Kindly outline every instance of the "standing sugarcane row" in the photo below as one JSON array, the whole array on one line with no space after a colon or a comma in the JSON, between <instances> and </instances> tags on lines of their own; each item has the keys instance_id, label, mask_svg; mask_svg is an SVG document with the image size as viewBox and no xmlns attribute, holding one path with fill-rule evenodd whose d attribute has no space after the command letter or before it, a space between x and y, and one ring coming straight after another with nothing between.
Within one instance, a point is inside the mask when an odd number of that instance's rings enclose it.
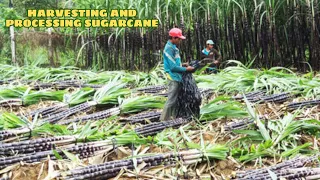
<instances>
[{"instance_id":1,"label":"standing sugarcane row","mask_svg":"<svg viewBox=\"0 0 320 180\"><path fill-rule=\"evenodd\" d=\"M318 157L316 154L316 156L306 157L299 157L286 161L283 162L276 165L260 169L254 170L250 170L242 172L237 172L235 177L237 177L234 179L241 180L248 180L252 179L257 180L271 180L272 178L269 172L270 170L274 173L280 178L281 175L285 178L293 179L307 176L316 174L311 170L313 169L305 169L301 171L296 168L300 168L312 162L316 162L316 161ZM295 169L297 170L291 170Z\"/></svg>"}]
</instances>

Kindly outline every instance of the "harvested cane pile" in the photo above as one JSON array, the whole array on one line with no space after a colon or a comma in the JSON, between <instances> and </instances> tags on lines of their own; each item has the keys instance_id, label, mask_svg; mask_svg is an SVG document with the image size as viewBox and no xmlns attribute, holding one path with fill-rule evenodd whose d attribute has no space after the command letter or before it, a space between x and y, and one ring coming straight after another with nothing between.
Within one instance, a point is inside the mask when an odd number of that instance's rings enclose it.
<instances>
[{"instance_id":1,"label":"harvested cane pile","mask_svg":"<svg viewBox=\"0 0 320 180\"><path fill-rule=\"evenodd\" d=\"M130 116L124 119L127 121L131 123L131 124L140 123L155 122L159 120L161 115L161 111L148 111L150 112L145 112L139 113L135 115Z\"/></svg>"},{"instance_id":2,"label":"harvested cane pile","mask_svg":"<svg viewBox=\"0 0 320 180\"><path fill-rule=\"evenodd\" d=\"M181 89L178 97L177 112L177 117L183 117L187 118L192 117L199 118L200 114L200 107L202 99L200 91L197 86L196 82L192 74L192 73L187 72L183 74L182 78Z\"/></svg>"},{"instance_id":3,"label":"harvested cane pile","mask_svg":"<svg viewBox=\"0 0 320 180\"><path fill-rule=\"evenodd\" d=\"M108 162L101 164L88 166L83 168L75 169L65 173L61 173L60 176L62 179L75 180L94 178L95 179L105 179L115 177L120 171L122 169L134 170L135 166L139 166L144 164L144 169L162 165L167 166L175 166L179 161L186 165L193 164L201 162L206 159L204 158L204 154L202 151L195 149L190 149L192 150L187 150L175 153L176 152L170 152L163 154L158 154L149 156L133 158Z\"/></svg>"}]
</instances>

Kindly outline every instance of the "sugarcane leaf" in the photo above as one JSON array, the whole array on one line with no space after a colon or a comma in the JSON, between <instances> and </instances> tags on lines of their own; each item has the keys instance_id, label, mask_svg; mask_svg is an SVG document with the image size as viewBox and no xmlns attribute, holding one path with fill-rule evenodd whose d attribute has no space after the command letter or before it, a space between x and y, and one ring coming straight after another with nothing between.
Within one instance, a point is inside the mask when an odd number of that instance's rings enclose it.
<instances>
[{"instance_id":1,"label":"sugarcane leaf","mask_svg":"<svg viewBox=\"0 0 320 180\"><path fill-rule=\"evenodd\" d=\"M248 111L251 116L255 121L258 127L261 134L264 138L266 140L270 140L271 138L267 130L263 124L260 120L258 115L255 112L251 106L250 102L249 102L244 94L243 93L245 104L246 102L246 107Z\"/></svg>"},{"instance_id":2,"label":"sugarcane leaf","mask_svg":"<svg viewBox=\"0 0 320 180\"><path fill-rule=\"evenodd\" d=\"M306 143L300 146L295 147L295 148L288 150L287 150L282 153L281 154L282 157L287 157L293 154L297 153L301 150L309 147L312 146L312 143L308 142L309 143Z\"/></svg>"},{"instance_id":3,"label":"sugarcane leaf","mask_svg":"<svg viewBox=\"0 0 320 180\"><path fill-rule=\"evenodd\" d=\"M12 113L4 112L1 117L3 118L1 118L3 122L4 129L8 129L27 126L31 123L26 119L20 118L14 114Z\"/></svg>"},{"instance_id":4,"label":"sugarcane leaf","mask_svg":"<svg viewBox=\"0 0 320 180\"><path fill-rule=\"evenodd\" d=\"M58 160L62 160L63 159L57 151L58 150L53 149L53 151L52 149L53 153Z\"/></svg>"},{"instance_id":5,"label":"sugarcane leaf","mask_svg":"<svg viewBox=\"0 0 320 180\"><path fill-rule=\"evenodd\" d=\"M192 140L188 137L183 128L184 127L180 127L179 130L183 137L187 142L192 142Z\"/></svg>"},{"instance_id":6,"label":"sugarcane leaf","mask_svg":"<svg viewBox=\"0 0 320 180\"><path fill-rule=\"evenodd\" d=\"M186 143L189 148L196 149L201 149L201 145L200 145L196 143L190 142L186 142Z\"/></svg>"},{"instance_id":7,"label":"sugarcane leaf","mask_svg":"<svg viewBox=\"0 0 320 180\"><path fill-rule=\"evenodd\" d=\"M80 161L78 157L71 153L66 150L61 149L63 153L67 156L67 158L76 163L80 163Z\"/></svg>"},{"instance_id":8,"label":"sugarcane leaf","mask_svg":"<svg viewBox=\"0 0 320 180\"><path fill-rule=\"evenodd\" d=\"M253 137L254 136L258 137L262 137L260 132L255 130L233 130L232 132L239 134L245 134Z\"/></svg>"}]
</instances>

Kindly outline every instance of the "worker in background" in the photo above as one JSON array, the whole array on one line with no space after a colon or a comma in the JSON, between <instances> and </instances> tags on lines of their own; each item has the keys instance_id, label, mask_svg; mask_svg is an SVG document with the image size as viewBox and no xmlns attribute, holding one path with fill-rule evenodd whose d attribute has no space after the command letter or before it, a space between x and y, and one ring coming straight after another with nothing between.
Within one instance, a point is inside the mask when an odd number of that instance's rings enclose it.
<instances>
[{"instance_id":1,"label":"worker in background","mask_svg":"<svg viewBox=\"0 0 320 180\"><path fill-rule=\"evenodd\" d=\"M181 30L177 28L174 28L169 31L169 39L166 44L163 53L164 67L167 77L169 81L168 88L168 98L160 118L160 121L165 121L176 118L176 110L175 108L177 104L177 100L180 88L181 88L182 74L187 71L192 71L195 69L192 67L185 63L182 66L179 49L178 50L177 45L179 45L183 39L187 39L182 34L182 30Z\"/></svg>"},{"instance_id":2,"label":"worker in background","mask_svg":"<svg viewBox=\"0 0 320 180\"><path fill-rule=\"evenodd\" d=\"M207 40L206 43L206 48L203 49L201 53L201 63L202 65L206 65L209 64L209 67L207 68L207 72L212 72L216 73L217 71L218 65L219 65L222 58L221 54L214 48L214 42L211 40Z\"/></svg>"}]
</instances>

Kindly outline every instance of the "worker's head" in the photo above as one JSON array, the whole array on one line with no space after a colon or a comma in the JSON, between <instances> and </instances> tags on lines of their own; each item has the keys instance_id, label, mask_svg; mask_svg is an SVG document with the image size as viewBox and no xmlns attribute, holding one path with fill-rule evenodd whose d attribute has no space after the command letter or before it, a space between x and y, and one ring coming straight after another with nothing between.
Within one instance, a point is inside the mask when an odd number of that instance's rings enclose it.
<instances>
[{"instance_id":1,"label":"worker's head","mask_svg":"<svg viewBox=\"0 0 320 180\"><path fill-rule=\"evenodd\" d=\"M206 46L208 49L212 49L214 45L214 42L211 40L207 40L206 42Z\"/></svg>"},{"instance_id":2,"label":"worker's head","mask_svg":"<svg viewBox=\"0 0 320 180\"><path fill-rule=\"evenodd\" d=\"M180 43L182 39L186 39L186 37L182 35L182 30L177 28L172 28L169 32L169 38L172 43L176 45L180 44Z\"/></svg>"}]
</instances>

